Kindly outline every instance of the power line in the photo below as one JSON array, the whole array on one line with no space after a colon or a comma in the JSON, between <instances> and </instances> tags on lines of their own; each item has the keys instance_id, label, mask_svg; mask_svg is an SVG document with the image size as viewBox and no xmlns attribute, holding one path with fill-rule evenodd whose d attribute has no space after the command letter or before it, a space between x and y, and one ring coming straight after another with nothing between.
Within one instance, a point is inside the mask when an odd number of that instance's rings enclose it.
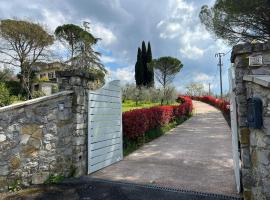
<instances>
[{"instance_id":1,"label":"power line","mask_svg":"<svg viewBox=\"0 0 270 200\"><path fill-rule=\"evenodd\" d=\"M222 77L222 65L223 65L222 61L222 57L225 56L225 53L217 53L216 52L215 57L218 57L219 61L218 63L220 74L220 95L222 99L223 97L223 92Z\"/></svg>"}]
</instances>

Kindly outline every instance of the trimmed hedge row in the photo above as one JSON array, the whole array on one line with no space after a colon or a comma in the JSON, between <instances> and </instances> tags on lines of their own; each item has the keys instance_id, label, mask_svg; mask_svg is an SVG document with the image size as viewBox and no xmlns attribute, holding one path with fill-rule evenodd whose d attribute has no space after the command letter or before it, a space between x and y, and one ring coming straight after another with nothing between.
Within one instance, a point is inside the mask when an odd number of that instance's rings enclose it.
<instances>
[{"instance_id":1,"label":"trimmed hedge row","mask_svg":"<svg viewBox=\"0 0 270 200\"><path fill-rule=\"evenodd\" d=\"M191 98L195 100L201 101L209 104L219 109L224 113L228 115L230 114L230 103L222 99L218 99L212 96L192 96Z\"/></svg>"},{"instance_id":2,"label":"trimmed hedge row","mask_svg":"<svg viewBox=\"0 0 270 200\"><path fill-rule=\"evenodd\" d=\"M179 96L177 100L182 104L173 106L156 106L149 108L138 109L129 111L123 113L123 131L124 137L130 140L133 140L143 136L148 131L155 128L160 127L169 123L175 120L183 117L187 117L191 114L193 107L191 98L186 96Z\"/></svg>"}]
</instances>

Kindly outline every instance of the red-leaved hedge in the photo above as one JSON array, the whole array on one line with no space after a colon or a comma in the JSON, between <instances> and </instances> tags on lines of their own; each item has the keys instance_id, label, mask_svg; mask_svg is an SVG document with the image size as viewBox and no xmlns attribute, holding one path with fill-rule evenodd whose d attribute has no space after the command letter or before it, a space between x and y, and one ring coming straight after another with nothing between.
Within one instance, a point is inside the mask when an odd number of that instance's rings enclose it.
<instances>
[{"instance_id":1,"label":"red-leaved hedge","mask_svg":"<svg viewBox=\"0 0 270 200\"><path fill-rule=\"evenodd\" d=\"M129 111L123 113L123 132L125 137L129 139L135 139L144 135L144 133L150 130L161 126L167 124L171 122L177 118L179 118L190 115L192 111L193 107L191 98L186 96L178 97L179 102L183 102L179 105L167 106L156 106L149 108L138 109Z\"/></svg>"},{"instance_id":2,"label":"red-leaved hedge","mask_svg":"<svg viewBox=\"0 0 270 200\"><path fill-rule=\"evenodd\" d=\"M230 103L222 99L219 99L212 96L194 96L190 98L192 98L192 99L201 101L207 103L216 107L226 114L229 114L230 112Z\"/></svg>"}]
</instances>

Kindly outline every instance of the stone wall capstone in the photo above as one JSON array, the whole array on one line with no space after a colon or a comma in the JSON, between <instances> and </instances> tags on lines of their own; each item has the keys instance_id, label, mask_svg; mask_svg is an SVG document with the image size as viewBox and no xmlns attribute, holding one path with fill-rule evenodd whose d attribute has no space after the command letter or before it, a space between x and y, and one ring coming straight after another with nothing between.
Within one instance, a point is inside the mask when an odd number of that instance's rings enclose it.
<instances>
[{"instance_id":1,"label":"stone wall capstone","mask_svg":"<svg viewBox=\"0 0 270 200\"><path fill-rule=\"evenodd\" d=\"M254 82L252 77L261 77L262 75L270 79L270 42L266 43L257 43L253 44L249 43L234 46L231 58L231 62L234 63L235 73L235 83L236 87L235 90L237 106L238 121L238 131L241 154L241 166L242 182L244 199L248 200L252 199L257 200L265 200L270 199L270 111L270 87L269 87L261 81ZM259 97L263 103L263 127L260 129L249 128L247 121L248 109L248 99L254 97ZM263 59L263 64L256 66L249 66L249 56L258 56L259 54Z\"/></svg>"}]
</instances>

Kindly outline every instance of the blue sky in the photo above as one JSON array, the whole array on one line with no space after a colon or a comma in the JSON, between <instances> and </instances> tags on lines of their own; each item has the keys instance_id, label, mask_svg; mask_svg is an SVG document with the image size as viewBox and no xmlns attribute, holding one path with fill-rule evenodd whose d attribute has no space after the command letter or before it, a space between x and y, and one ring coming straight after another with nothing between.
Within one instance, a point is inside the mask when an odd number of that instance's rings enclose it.
<instances>
[{"instance_id":1,"label":"blue sky","mask_svg":"<svg viewBox=\"0 0 270 200\"><path fill-rule=\"evenodd\" d=\"M11 18L28 19L42 24L46 26L48 31L52 33L57 26L66 23L74 23L82 26L82 21L90 21L90 31L97 37L103 38L96 47L103 55L101 58L109 72L108 80L119 79L124 83L130 82L134 82L134 66L136 58L137 49L141 44L142 40L150 41L154 58L162 56L174 56L181 60L184 65L183 69L175 78L174 85L179 91L184 92L186 85L192 82L198 82L203 84L208 87L208 83L211 83L213 91L219 93L219 74L217 70L217 64L218 60L214 57L216 52L228 52L231 48L207 32L201 24L198 17L201 6L205 4L211 5L215 2L211 0L151 0L75 0L29 0L25 1L17 0L1 0L0 9L0 18ZM230 52L224 58L223 76L224 84L224 90L228 92L228 83L227 70L230 66ZM61 52L63 48L61 44L56 44L53 48L57 53Z\"/></svg>"}]
</instances>

